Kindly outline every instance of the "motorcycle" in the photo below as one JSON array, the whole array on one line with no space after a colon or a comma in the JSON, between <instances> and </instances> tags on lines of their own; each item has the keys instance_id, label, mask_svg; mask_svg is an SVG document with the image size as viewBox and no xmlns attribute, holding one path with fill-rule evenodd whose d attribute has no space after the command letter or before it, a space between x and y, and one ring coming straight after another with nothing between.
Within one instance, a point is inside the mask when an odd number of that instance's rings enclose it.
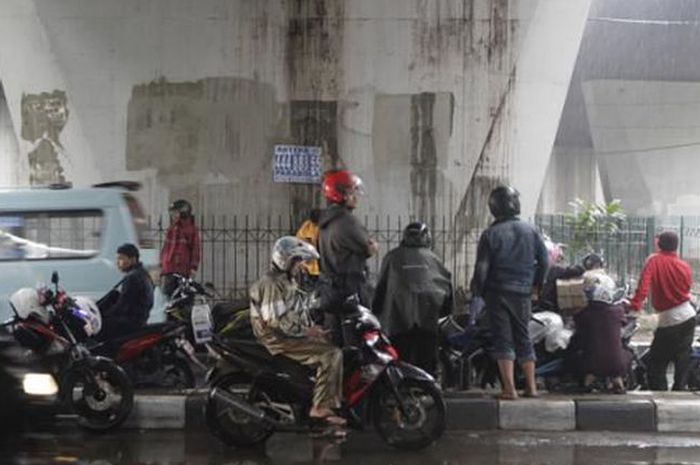
<instances>
[{"instance_id":1,"label":"motorcycle","mask_svg":"<svg viewBox=\"0 0 700 465\"><path fill-rule=\"evenodd\" d=\"M179 317L182 307L203 306L205 311L209 308L205 300L200 302L200 296L206 295L204 289L192 279L180 276L172 298L165 309L166 315L171 315L167 322L149 324L135 332L111 340L94 342L88 347L92 353L112 358L125 370L136 387L161 387L177 389L195 388L196 382L191 363L206 371L206 366L197 359L194 348L187 336L191 331L189 322ZM98 308L108 308L114 299L114 294L109 293L98 302Z\"/></svg>"},{"instance_id":2,"label":"motorcycle","mask_svg":"<svg viewBox=\"0 0 700 465\"><path fill-rule=\"evenodd\" d=\"M78 424L90 430L99 431L111 430L122 424L131 411L133 403L133 387L126 373L110 359L91 354L85 344L88 337L99 331L101 323L96 305L84 297L72 298L60 287L58 273L54 272L51 279L54 289L45 288L38 291L26 288L18 291L10 298L10 306L15 316L5 324L19 344L39 355L57 382L59 390L59 399L69 410L78 415ZM34 304L18 296L31 297L34 292Z\"/></svg>"},{"instance_id":3,"label":"motorcycle","mask_svg":"<svg viewBox=\"0 0 700 465\"><path fill-rule=\"evenodd\" d=\"M400 361L398 354L381 330L379 321L369 310L354 300L346 302L343 320L343 332L352 338L343 352L344 358L343 389L344 397L342 413L349 421L350 426L359 429L371 422L383 440L389 445L403 449L422 449L438 439L445 429L445 406L440 387L430 375L418 368ZM229 370L213 378L206 407L206 420L211 431L227 444L241 447L264 443L274 432L322 433L313 427L308 416L314 384L312 373L309 369L281 355L273 356L254 339L225 339L214 334L210 345L229 366Z\"/></svg>"}]
</instances>

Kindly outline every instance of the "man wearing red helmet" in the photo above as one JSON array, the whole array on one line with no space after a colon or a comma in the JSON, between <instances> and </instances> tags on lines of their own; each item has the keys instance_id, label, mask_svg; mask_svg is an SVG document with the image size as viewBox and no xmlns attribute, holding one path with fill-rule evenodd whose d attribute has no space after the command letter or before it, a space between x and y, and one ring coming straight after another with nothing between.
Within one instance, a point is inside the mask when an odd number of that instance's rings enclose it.
<instances>
[{"instance_id":1,"label":"man wearing red helmet","mask_svg":"<svg viewBox=\"0 0 700 465\"><path fill-rule=\"evenodd\" d=\"M342 346L342 338L339 328L339 319L332 313L348 295L357 294L362 304L368 306L370 298L368 289L366 259L378 253L379 248L376 241L370 237L367 231L352 212L358 205L359 196L363 194L361 179L349 170L335 170L325 173L322 185L323 194L330 206L323 212L319 222L320 229L319 250L321 257L321 287L325 290L328 315L325 323L326 327L333 330L334 341Z\"/></svg>"}]
</instances>

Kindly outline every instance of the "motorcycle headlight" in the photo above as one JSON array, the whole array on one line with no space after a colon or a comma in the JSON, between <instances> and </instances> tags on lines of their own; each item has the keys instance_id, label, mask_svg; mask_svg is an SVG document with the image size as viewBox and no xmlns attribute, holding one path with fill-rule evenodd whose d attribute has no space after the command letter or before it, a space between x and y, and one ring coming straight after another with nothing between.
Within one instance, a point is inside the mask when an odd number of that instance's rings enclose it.
<instances>
[{"instance_id":1,"label":"motorcycle headlight","mask_svg":"<svg viewBox=\"0 0 700 465\"><path fill-rule=\"evenodd\" d=\"M38 373L26 373L23 378L23 390L26 395L49 396L56 395L58 392L58 387L54 379L50 374Z\"/></svg>"}]
</instances>

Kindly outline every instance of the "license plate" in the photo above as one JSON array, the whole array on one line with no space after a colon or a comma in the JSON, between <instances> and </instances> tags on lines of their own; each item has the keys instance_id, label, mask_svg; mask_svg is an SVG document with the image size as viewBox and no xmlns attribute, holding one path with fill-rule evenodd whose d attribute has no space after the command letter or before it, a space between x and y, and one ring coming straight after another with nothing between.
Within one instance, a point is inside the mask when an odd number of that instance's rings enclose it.
<instances>
[{"instance_id":1,"label":"license plate","mask_svg":"<svg viewBox=\"0 0 700 465\"><path fill-rule=\"evenodd\" d=\"M192 329L195 341L198 344L203 344L212 340L212 331L213 327L211 315L211 310L208 304L199 304L192 307L191 317Z\"/></svg>"}]
</instances>

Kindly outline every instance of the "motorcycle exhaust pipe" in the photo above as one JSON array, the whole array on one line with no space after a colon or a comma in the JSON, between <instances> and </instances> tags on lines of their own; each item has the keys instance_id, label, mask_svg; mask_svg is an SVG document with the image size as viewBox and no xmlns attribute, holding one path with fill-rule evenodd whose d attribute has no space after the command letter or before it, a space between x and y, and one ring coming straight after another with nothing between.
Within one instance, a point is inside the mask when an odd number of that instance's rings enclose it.
<instances>
[{"instance_id":1,"label":"motorcycle exhaust pipe","mask_svg":"<svg viewBox=\"0 0 700 465\"><path fill-rule=\"evenodd\" d=\"M210 396L217 400L222 402L237 412L248 416L257 422L262 422L270 424L275 424L272 420L268 418L265 412L259 408L246 402L241 400L228 392L216 387L211 392Z\"/></svg>"}]
</instances>

